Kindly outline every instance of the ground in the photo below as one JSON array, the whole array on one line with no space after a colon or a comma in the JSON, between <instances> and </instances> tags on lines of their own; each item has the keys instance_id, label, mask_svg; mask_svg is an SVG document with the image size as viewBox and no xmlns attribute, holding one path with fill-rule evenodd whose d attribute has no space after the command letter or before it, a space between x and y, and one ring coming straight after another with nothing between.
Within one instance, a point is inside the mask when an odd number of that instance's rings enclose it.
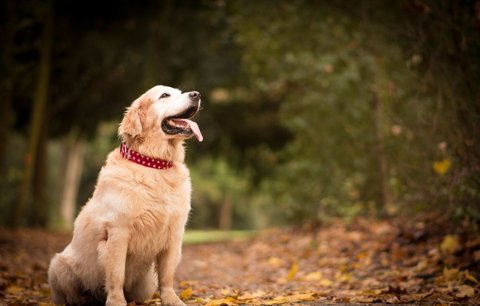
<instances>
[{"instance_id":1,"label":"ground","mask_svg":"<svg viewBox=\"0 0 480 306\"><path fill-rule=\"evenodd\" d=\"M295 229L274 229L262 231L247 239L224 242L189 244L184 246L184 255L177 274L177 292L188 305L278 305L354 303L438 303L442 304L459 303L480 304L480 237L465 230L470 225L446 223L437 217L424 217L417 220L399 218L385 221L360 219L347 223L339 220L323 226L307 226ZM42 230L24 229L14 231L0 229L0 305L48 305L50 293L46 277L49 260L54 253L61 250L69 241L71 236ZM145 305L160 305L160 300L155 296Z\"/></svg>"}]
</instances>

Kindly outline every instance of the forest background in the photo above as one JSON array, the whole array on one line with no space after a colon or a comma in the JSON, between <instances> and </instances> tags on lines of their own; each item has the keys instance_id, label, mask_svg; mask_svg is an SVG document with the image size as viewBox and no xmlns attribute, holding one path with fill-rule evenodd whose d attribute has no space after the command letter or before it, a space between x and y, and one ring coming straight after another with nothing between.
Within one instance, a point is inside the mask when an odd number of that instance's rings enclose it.
<instances>
[{"instance_id":1,"label":"forest background","mask_svg":"<svg viewBox=\"0 0 480 306\"><path fill-rule=\"evenodd\" d=\"M0 15L0 140L0 224L4 226L28 226L68 229L75 215L92 193L98 173L108 152L119 146L116 130L126 106L147 89L157 84L202 92L203 108L197 119L205 137L204 143L188 141L188 159L194 187L193 207L189 228L253 229L290 224L319 224L339 216L348 221L356 216L383 217L431 212L446 216L453 222L468 220L475 228L480 218L480 0L449 1L419 0L393 1L239 1L235 0L197 1L64 1L2 0Z\"/></svg>"}]
</instances>

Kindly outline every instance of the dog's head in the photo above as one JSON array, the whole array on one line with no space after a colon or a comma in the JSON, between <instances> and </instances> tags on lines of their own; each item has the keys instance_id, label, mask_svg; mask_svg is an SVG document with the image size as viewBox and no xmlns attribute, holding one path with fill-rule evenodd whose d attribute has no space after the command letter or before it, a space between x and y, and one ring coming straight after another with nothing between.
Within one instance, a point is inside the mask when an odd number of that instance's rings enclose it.
<instances>
[{"instance_id":1,"label":"dog's head","mask_svg":"<svg viewBox=\"0 0 480 306\"><path fill-rule=\"evenodd\" d=\"M132 104L126 111L118 131L123 142L130 146L136 142L140 144L149 139L163 140L178 139L184 139L195 135L198 140L202 141L203 137L197 124L190 119L198 112L201 102L201 97L199 92L193 91L183 93L177 89L165 86L155 86L149 90L132 103Z\"/></svg>"}]
</instances>

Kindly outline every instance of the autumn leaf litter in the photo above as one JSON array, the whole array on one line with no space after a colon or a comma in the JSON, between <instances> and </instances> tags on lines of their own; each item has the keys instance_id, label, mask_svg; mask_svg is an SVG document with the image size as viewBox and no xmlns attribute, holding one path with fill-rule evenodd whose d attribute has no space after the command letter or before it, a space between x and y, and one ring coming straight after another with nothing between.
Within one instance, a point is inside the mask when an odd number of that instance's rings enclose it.
<instances>
[{"instance_id":1,"label":"autumn leaf litter","mask_svg":"<svg viewBox=\"0 0 480 306\"><path fill-rule=\"evenodd\" d=\"M265 230L249 240L184 246L183 258L177 273L177 293L188 305L293 305L305 303L442 303L480 303L480 238L454 226L448 225L439 218L424 218L417 220L402 220L376 221L361 219L349 224L339 221L318 228ZM0 229L0 305L48 305L50 296L46 275L50 257L68 242L70 236L37 230L22 230L15 232ZM161 305L159 297L155 296L144 305Z\"/></svg>"}]
</instances>

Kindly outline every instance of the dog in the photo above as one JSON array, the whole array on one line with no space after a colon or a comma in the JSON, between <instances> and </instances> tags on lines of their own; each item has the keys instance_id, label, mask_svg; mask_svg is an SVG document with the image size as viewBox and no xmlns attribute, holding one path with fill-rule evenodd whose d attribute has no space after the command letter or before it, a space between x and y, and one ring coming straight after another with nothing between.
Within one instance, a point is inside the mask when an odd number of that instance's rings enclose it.
<instances>
[{"instance_id":1,"label":"dog","mask_svg":"<svg viewBox=\"0 0 480 306\"><path fill-rule=\"evenodd\" d=\"M139 97L127 109L117 131L122 142L121 146L110 153L100 172L93 195L83 207L75 221L72 241L61 253L57 253L50 262L48 277L54 303L72 305L91 303L104 303L108 306L120 306L132 301L141 302L151 298L158 288L162 305L185 305L173 290L174 273L181 257L182 240L191 205L191 184L189 171L184 162L185 155L184 140L193 136L202 141L203 137L197 124L190 119L200 110L201 97L198 91L185 92L166 86L155 86Z\"/></svg>"}]
</instances>

